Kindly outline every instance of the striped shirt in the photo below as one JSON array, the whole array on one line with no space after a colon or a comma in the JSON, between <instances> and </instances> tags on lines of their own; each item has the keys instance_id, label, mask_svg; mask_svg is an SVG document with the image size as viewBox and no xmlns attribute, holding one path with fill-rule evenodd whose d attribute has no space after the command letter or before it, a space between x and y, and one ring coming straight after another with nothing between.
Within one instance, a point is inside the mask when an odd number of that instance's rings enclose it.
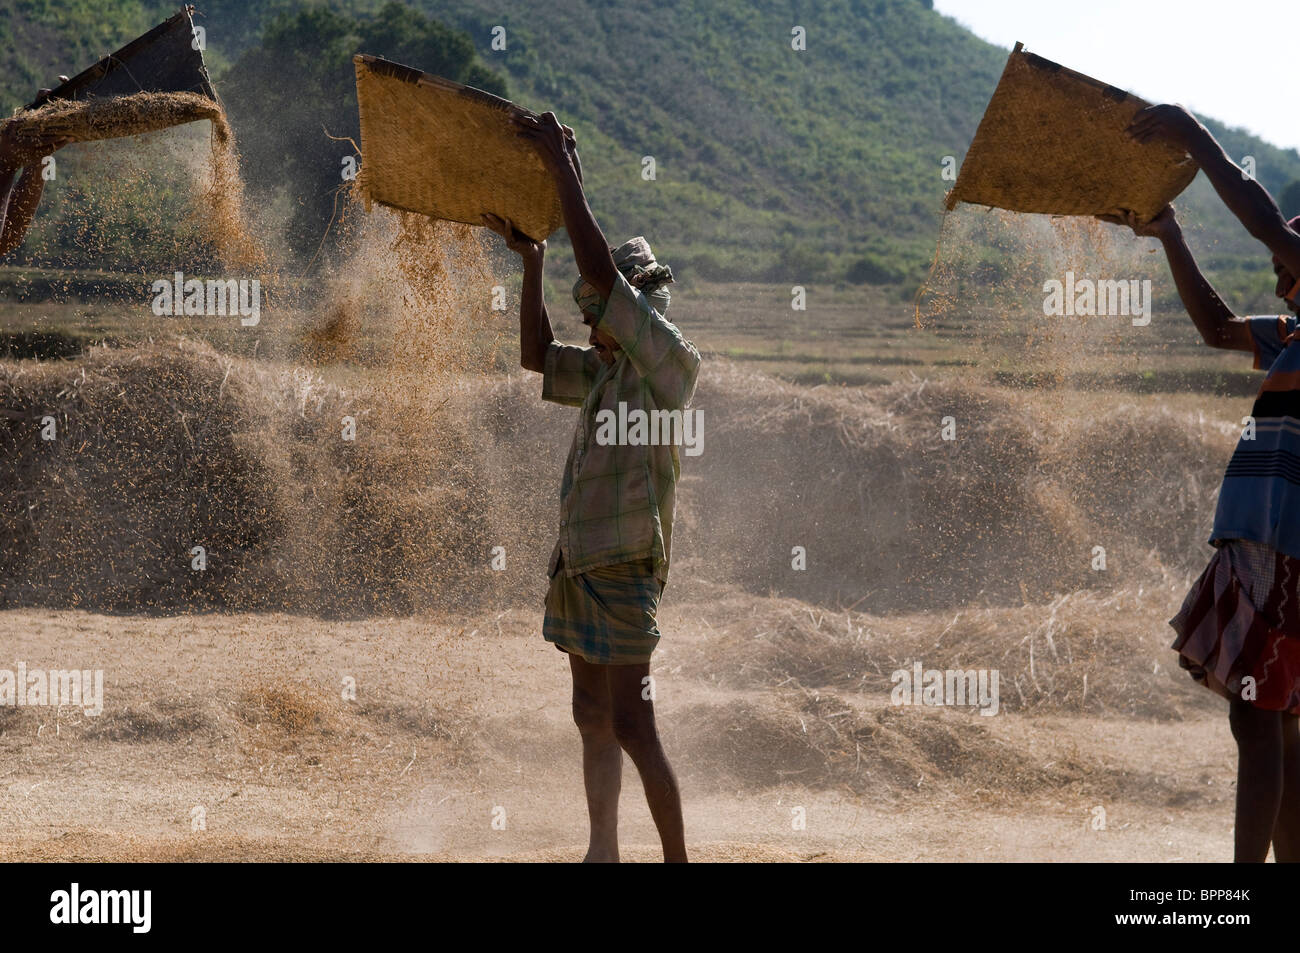
<instances>
[{"instance_id":1,"label":"striped shirt","mask_svg":"<svg viewBox=\"0 0 1300 953\"><path fill-rule=\"evenodd\" d=\"M549 572L553 576L560 565L569 577L595 568L646 558L653 560L655 577L667 581L676 485L680 472L679 447L670 443L601 443L596 440L597 416L604 409L619 417L621 402L625 412L684 411L694 391L700 364L700 353L619 273L597 326L620 344L612 366L600 362L594 348L550 343L545 357L542 399L582 408L562 479L558 542L552 554Z\"/></svg>"},{"instance_id":2,"label":"striped shirt","mask_svg":"<svg viewBox=\"0 0 1300 953\"><path fill-rule=\"evenodd\" d=\"M1254 316L1247 318L1255 356L1254 368L1268 370L1252 410L1254 427L1245 426L1221 485L1211 541L1242 539L1261 543L1294 558L1300 558L1300 346L1289 346L1297 336L1297 319L1293 316Z\"/></svg>"}]
</instances>

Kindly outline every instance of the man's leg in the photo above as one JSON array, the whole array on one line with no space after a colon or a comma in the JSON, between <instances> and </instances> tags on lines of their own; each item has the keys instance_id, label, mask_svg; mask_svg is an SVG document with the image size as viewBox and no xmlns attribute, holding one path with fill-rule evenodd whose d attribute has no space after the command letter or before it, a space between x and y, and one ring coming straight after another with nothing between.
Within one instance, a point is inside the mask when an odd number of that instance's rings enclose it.
<instances>
[{"instance_id":1,"label":"man's leg","mask_svg":"<svg viewBox=\"0 0 1300 953\"><path fill-rule=\"evenodd\" d=\"M1283 790L1281 804L1273 834L1273 845L1275 860L1282 862L1300 862L1300 717L1283 713L1282 718L1283 752Z\"/></svg>"},{"instance_id":2,"label":"man's leg","mask_svg":"<svg viewBox=\"0 0 1300 953\"><path fill-rule=\"evenodd\" d=\"M1235 862L1262 862L1266 859L1282 799L1283 776L1282 713L1258 709L1246 701L1232 700L1230 704L1230 724L1238 749L1238 766L1235 823Z\"/></svg>"},{"instance_id":3,"label":"man's leg","mask_svg":"<svg viewBox=\"0 0 1300 953\"><path fill-rule=\"evenodd\" d=\"M583 771L590 822L589 848L584 862L618 862L617 829L618 800L621 784L622 751L614 733L611 702L605 666L591 664L578 655L569 654L573 683L572 711L583 742Z\"/></svg>"},{"instance_id":4,"label":"man's leg","mask_svg":"<svg viewBox=\"0 0 1300 953\"><path fill-rule=\"evenodd\" d=\"M633 760L641 777L650 810L660 836L665 862L683 862L687 860L684 838L684 828L678 786L657 734L652 700L642 696L648 694L645 680L649 673L649 663L606 666L613 711L613 730L619 744Z\"/></svg>"}]
</instances>

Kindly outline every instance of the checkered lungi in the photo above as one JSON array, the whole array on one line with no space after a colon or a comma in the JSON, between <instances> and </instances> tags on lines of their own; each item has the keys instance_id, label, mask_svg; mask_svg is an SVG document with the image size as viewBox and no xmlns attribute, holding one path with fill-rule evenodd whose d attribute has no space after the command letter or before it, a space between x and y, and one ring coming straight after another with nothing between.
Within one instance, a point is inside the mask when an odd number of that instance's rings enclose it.
<instances>
[{"instance_id":1,"label":"checkered lungi","mask_svg":"<svg viewBox=\"0 0 1300 953\"><path fill-rule=\"evenodd\" d=\"M633 664L649 662L660 636L655 615L663 588L655 576L653 560L645 559L598 568L572 576L566 575L558 565L546 597L543 636L562 650L577 655L594 664Z\"/></svg>"}]
</instances>

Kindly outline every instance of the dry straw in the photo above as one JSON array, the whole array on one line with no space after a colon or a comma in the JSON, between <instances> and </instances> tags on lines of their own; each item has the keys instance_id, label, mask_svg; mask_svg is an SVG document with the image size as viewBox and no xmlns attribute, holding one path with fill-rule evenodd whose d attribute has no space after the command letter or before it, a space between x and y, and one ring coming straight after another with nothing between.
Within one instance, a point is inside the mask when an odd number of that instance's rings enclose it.
<instances>
[{"instance_id":1,"label":"dry straw","mask_svg":"<svg viewBox=\"0 0 1300 953\"><path fill-rule=\"evenodd\" d=\"M264 268L268 263L267 253L253 233L245 206L244 191L235 139L221 104L206 95L189 92L141 92L128 95L78 100L54 100L36 108L17 113L21 136L55 135L83 142L120 138L156 132L204 119L211 123L211 155L208 180L195 208L198 223L227 268Z\"/></svg>"},{"instance_id":2,"label":"dry straw","mask_svg":"<svg viewBox=\"0 0 1300 953\"><path fill-rule=\"evenodd\" d=\"M1010 56L946 203L948 210L960 202L997 207L1019 212L1088 216L1134 211L1143 222L1149 220L1191 183L1198 169L1183 152L1165 143L1139 144L1124 133L1135 114L1149 103L1028 52L1018 43Z\"/></svg>"},{"instance_id":3,"label":"dry straw","mask_svg":"<svg viewBox=\"0 0 1300 953\"><path fill-rule=\"evenodd\" d=\"M13 119L19 123L19 135L26 137L47 135L70 138L75 141L86 142L150 133L201 120L211 120L218 139L224 141L229 135L221 105L205 95L188 92L143 92L130 95L82 100L53 100L38 108L19 112Z\"/></svg>"},{"instance_id":4,"label":"dry straw","mask_svg":"<svg viewBox=\"0 0 1300 953\"><path fill-rule=\"evenodd\" d=\"M354 56L363 156L359 185L366 201L451 221L481 226L481 215L489 213L511 219L522 232L538 240L544 239L564 223L554 181L531 145L517 136L507 120L513 115L532 115L525 110L490 94L371 56Z\"/></svg>"}]
</instances>

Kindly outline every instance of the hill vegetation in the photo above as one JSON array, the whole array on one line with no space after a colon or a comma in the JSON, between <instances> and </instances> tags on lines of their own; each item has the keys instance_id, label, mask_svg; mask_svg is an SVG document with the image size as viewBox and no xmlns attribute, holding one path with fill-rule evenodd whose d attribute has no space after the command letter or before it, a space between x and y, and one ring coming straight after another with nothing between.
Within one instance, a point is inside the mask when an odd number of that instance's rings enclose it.
<instances>
[{"instance_id":1,"label":"hill vegetation","mask_svg":"<svg viewBox=\"0 0 1300 953\"><path fill-rule=\"evenodd\" d=\"M285 233L300 254L315 246L329 218L341 155L351 148L324 135L357 136L350 54L372 52L507 94L529 108L554 110L578 131L593 207L612 235L646 233L685 276L724 281L863 282L897 286L906 297L921 279L932 256L948 182L941 175L946 155L961 161L1007 54L919 0L832 0L798 12L771 0L672 0L650 7L619 0L554 0L541 6L509 0L438 2L208 0L201 4L211 69L244 148L251 188L283 211ZM173 4L140 0L17 0L0 14L0 37L16 54L0 68L0 89L9 105L19 106L45 77L80 68L173 11ZM1267 259L1231 219L1201 178L1180 201L1206 262L1227 294L1267 298ZM1300 155L1213 123L1233 156L1254 156L1260 181L1300 213ZM802 27L806 49L794 49L794 28Z\"/></svg>"}]
</instances>

